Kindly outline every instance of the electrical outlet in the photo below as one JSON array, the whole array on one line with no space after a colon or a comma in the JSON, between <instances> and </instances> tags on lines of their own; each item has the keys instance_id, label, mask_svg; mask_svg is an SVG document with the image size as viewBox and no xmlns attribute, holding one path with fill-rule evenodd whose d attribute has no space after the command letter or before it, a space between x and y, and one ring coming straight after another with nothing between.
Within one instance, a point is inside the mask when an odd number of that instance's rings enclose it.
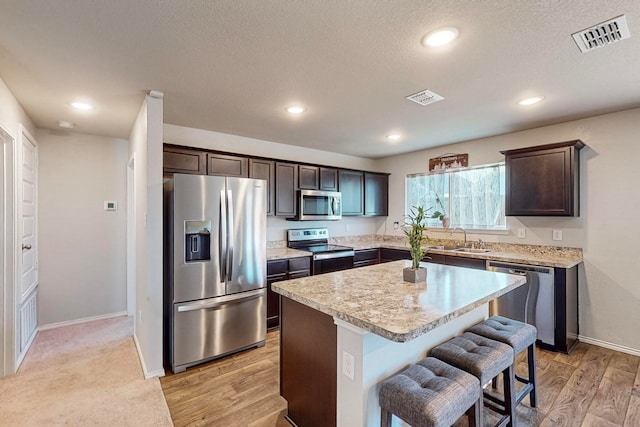
<instances>
[{"instance_id":1,"label":"electrical outlet","mask_svg":"<svg viewBox=\"0 0 640 427\"><path fill-rule=\"evenodd\" d=\"M397 222L396 220L393 224L393 228L394 230L398 230L400 228L398 220Z\"/></svg>"},{"instance_id":2,"label":"electrical outlet","mask_svg":"<svg viewBox=\"0 0 640 427\"><path fill-rule=\"evenodd\" d=\"M352 380L354 379L355 363L354 356L347 352L343 350L342 367L343 376L344 375Z\"/></svg>"},{"instance_id":3,"label":"electrical outlet","mask_svg":"<svg viewBox=\"0 0 640 427\"><path fill-rule=\"evenodd\" d=\"M526 229L524 228L518 228L517 231L517 237L522 239L525 238L526 238Z\"/></svg>"},{"instance_id":4,"label":"electrical outlet","mask_svg":"<svg viewBox=\"0 0 640 427\"><path fill-rule=\"evenodd\" d=\"M558 230L554 229L552 232L552 239L555 241L559 241L563 240L563 234L562 230Z\"/></svg>"}]
</instances>

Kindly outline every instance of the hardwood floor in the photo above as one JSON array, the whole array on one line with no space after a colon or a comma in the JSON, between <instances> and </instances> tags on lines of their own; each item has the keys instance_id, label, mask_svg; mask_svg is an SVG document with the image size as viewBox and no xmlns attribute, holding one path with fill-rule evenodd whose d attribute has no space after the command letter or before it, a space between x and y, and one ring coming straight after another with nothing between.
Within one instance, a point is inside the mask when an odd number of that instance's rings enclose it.
<instances>
[{"instance_id":1,"label":"hardwood floor","mask_svg":"<svg viewBox=\"0 0 640 427\"><path fill-rule=\"evenodd\" d=\"M640 358L580 342L570 356L537 349L538 408L531 408L527 397L518 408L518 426L640 427ZM216 426L291 427L284 418L287 403L279 394L279 331L268 332L266 345L259 349L249 350L223 359L198 366L176 375L169 374L160 380L175 426ZM519 375L526 376L526 352L518 356L516 368ZM493 415L487 414L485 421L486 427L497 420ZM465 426L467 421L463 419L456 426Z\"/></svg>"}]
</instances>

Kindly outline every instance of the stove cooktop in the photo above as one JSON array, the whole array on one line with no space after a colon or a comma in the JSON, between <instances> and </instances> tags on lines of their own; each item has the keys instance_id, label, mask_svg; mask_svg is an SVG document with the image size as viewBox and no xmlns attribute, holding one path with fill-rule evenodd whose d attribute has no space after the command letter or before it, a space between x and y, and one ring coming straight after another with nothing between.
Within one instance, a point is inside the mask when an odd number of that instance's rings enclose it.
<instances>
[{"instance_id":1,"label":"stove cooktop","mask_svg":"<svg viewBox=\"0 0 640 427\"><path fill-rule=\"evenodd\" d=\"M307 251L314 253L323 253L332 252L353 250L353 248L344 246L327 244L317 244L319 245L296 246L290 246L291 248Z\"/></svg>"}]
</instances>

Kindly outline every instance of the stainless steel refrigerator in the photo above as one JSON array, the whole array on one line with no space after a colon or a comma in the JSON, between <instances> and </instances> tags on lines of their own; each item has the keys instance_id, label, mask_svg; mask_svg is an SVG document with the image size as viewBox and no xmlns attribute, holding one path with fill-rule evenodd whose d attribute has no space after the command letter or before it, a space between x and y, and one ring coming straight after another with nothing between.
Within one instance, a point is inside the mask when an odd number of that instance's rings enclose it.
<instances>
[{"instance_id":1,"label":"stainless steel refrigerator","mask_svg":"<svg viewBox=\"0 0 640 427\"><path fill-rule=\"evenodd\" d=\"M173 372L180 372L193 365L251 347L264 345L266 328L266 181L243 178L175 174L165 177L165 244L164 277L165 295L165 348Z\"/></svg>"}]
</instances>

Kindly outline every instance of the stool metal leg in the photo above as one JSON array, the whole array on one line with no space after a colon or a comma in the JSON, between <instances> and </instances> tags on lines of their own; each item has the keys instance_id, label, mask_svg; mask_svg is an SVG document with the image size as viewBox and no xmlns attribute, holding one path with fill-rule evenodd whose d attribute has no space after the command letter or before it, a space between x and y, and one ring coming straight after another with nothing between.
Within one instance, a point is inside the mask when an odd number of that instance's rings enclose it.
<instances>
[{"instance_id":1,"label":"stool metal leg","mask_svg":"<svg viewBox=\"0 0 640 427\"><path fill-rule=\"evenodd\" d=\"M537 398L536 394L537 388L536 363L536 354L535 343L528 347L528 373L529 383L532 385L532 389L529 395L530 403L531 407L534 408L537 406Z\"/></svg>"},{"instance_id":2,"label":"stool metal leg","mask_svg":"<svg viewBox=\"0 0 640 427\"><path fill-rule=\"evenodd\" d=\"M392 414L388 411L384 409L381 408L381 427L391 427Z\"/></svg>"},{"instance_id":3,"label":"stool metal leg","mask_svg":"<svg viewBox=\"0 0 640 427\"><path fill-rule=\"evenodd\" d=\"M482 409L482 405L483 399L481 394L481 396L476 403L467 410L468 426L471 427L483 427Z\"/></svg>"},{"instance_id":4,"label":"stool metal leg","mask_svg":"<svg viewBox=\"0 0 640 427\"><path fill-rule=\"evenodd\" d=\"M515 393L515 389L514 366L512 365L503 371L505 408L505 410L510 419L507 426L512 427L516 425L516 407L517 403Z\"/></svg>"}]
</instances>

